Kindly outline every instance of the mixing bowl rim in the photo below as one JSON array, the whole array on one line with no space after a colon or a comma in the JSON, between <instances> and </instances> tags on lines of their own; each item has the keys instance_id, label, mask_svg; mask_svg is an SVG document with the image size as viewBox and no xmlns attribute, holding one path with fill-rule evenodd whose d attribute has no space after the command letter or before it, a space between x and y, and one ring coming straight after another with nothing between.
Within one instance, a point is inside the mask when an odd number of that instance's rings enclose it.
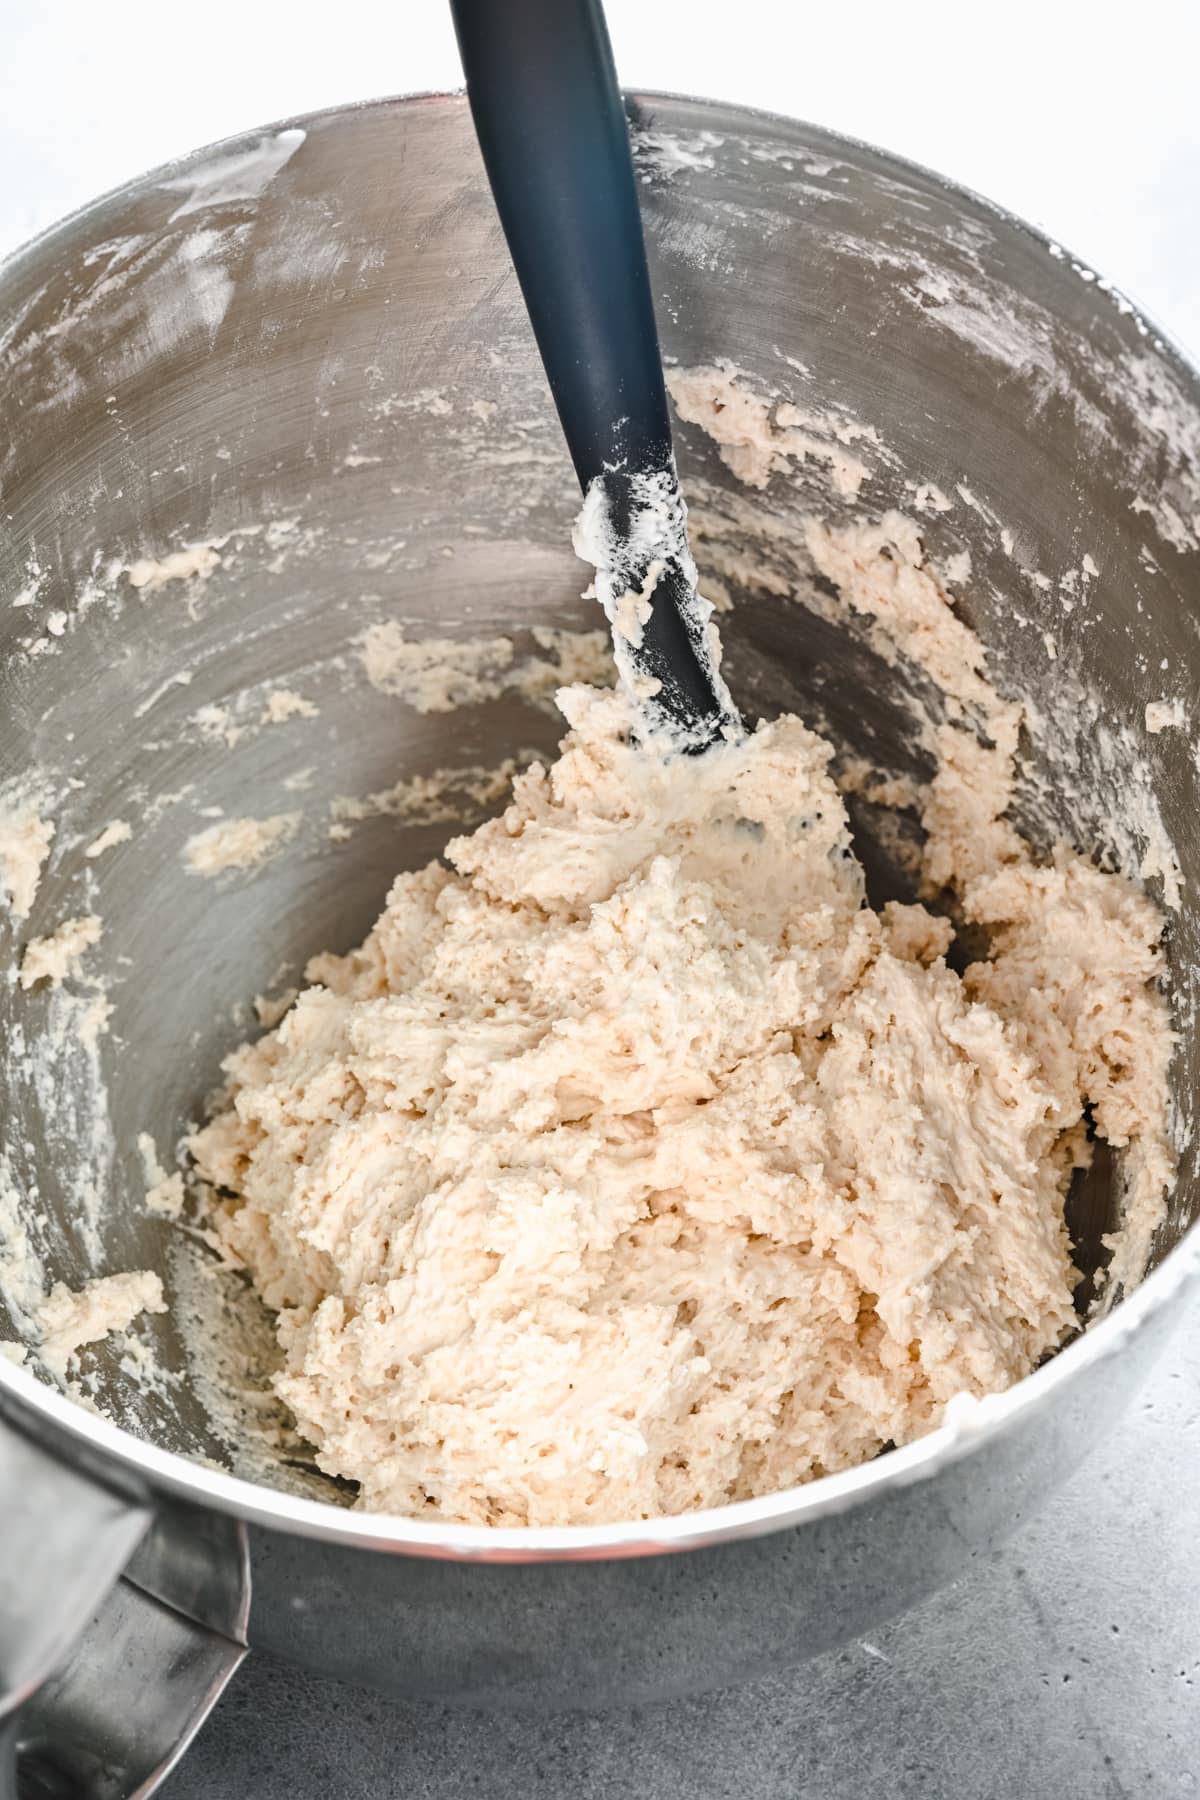
<instances>
[{"instance_id":1,"label":"mixing bowl rim","mask_svg":"<svg viewBox=\"0 0 1200 1800\"><path fill-rule=\"evenodd\" d=\"M78 1445L110 1472L116 1486L208 1507L251 1523L347 1546L446 1560L524 1562L612 1559L695 1549L778 1531L845 1509L885 1488L926 1479L981 1445L1095 1361L1119 1351L1121 1344L1200 1272L1200 1221L1195 1221L1157 1267L1108 1315L1074 1338L1036 1370L1000 1394L953 1402L944 1423L924 1437L857 1467L758 1498L673 1516L611 1524L556 1527L486 1527L361 1512L254 1483L145 1442L122 1427L79 1406L16 1364L0 1356L0 1415L61 1454ZM6 284L25 262L43 254L80 224L212 157L242 153L272 134L337 122L357 113L443 102L466 106L462 91L434 91L381 97L297 114L214 142L123 182L75 210L0 258L0 317ZM1026 236L1052 261L1079 270L1089 267L1037 227L938 172L861 140L778 113L690 95L633 89L626 98L635 105L685 106L800 132L834 148L863 152L894 170L919 177ZM1151 348L1182 372L1200 411L1200 367L1137 306L1133 315L1148 330ZM1115 304L1132 305L1108 282L1101 291Z\"/></svg>"},{"instance_id":2,"label":"mixing bowl rim","mask_svg":"<svg viewBox=\"0 0 1200 1800\"><path fill-rule=\"evenodd\" d=\"M925 1436L856 1467L768 1495L688 1513L612 1524L551 1527L495 1527L424 1521L402 1515L361 1512L246 1480L143 1441L109 1420L78 1405L19 1366L0 1357L0 1414L60 1455L74 1444L118 1470L112 1483L133 1497L160 1496L209 1508L254 1524L342 1545L444 1560L526 1562L614 1559L696 1549L781 1530L845 1510L883 1489L929 1478L987 1442L1094 1362L1120 1351L1121 1345L1200 1273L1200 1226L1198 1222L1111 1315L1095 1323L1008 1390L976 1400L963 1396L952 1403L942 1424Z\"/></svg>"},{"instance_id":3,"label":"mixing bowl rim","mask_svg":"<svg viewBox=\"0 0 1200 1800\"><path fill-rule=\"evenodd\" d=\"M1029 239L1040 250L1086 279L1115 306L1143 325L1152 348L1167 357L1191 383L1200 384L1200 345L1193 358L1190 347L1160 323L1154 313L1056 238L1001 203L919 160L885 149L867 139L774 110L681 91L637 87L623 90L627 106L680 106L737 116L737 120L781 127L823 140L835 148L861 152L945 191L956 200L963 200ZM363 98L284 116L223 138L215 139L111 186L0 254L0 290L17 267L92 214L100 214L111 205L161 185L215 155L237 154L287 130L304 130L369 112L447 103L460 110L468 105L465 88L420 89Z\"/></svg>"}]
</instances>

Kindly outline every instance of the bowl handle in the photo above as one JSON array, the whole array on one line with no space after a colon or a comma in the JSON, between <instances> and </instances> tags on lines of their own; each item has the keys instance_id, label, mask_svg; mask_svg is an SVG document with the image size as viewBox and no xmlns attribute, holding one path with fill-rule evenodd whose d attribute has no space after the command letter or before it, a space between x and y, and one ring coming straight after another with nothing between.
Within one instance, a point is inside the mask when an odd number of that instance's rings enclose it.
<instances>
[{"instance_id":1,"label":"bowl handle","mask_svg":"<svg viewBox=\"0 0 1200 1800\"><path fill-rule=\"evenodd\" d=\"M151 1794L172 1767L241 1661L248 1589L243 1529L235 1522L168 1506L165 1510L118 1493L57 1456L0 1416L0 1800L129 1800ZM224 1540L215 1559L208 1556L213 1531ZM189 1608L170 1603L178 1594Z\"/></svg>"}]
</instances>

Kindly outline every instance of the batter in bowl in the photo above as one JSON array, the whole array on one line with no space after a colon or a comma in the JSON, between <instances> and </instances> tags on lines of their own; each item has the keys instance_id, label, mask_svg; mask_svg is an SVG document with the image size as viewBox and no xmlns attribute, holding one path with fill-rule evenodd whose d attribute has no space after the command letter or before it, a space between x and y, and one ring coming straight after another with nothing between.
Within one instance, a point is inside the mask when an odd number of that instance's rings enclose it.
<instances>
[{"instance_id":1,"label":"batter in bowl","mask_svg":"<svg viewBox=\"0 0 1200 1800\"><path fill-rule=\"evenodd\" d=\"M622 694L569 686L559 698L569 729L556 763L518 775L507 812L447 846L446 861L397 879L380 922L357 952L314 959L307 988L277 1028L230 1059L224 1107L190 1144L225 1245L276 1314L284 1363L275 1383L326 1470L359 1483L363 1507L477 1523L555 1525L637 1519L745 1499L853 1465L934 1427L951 1398L1006 1388L1077 1325L1063 1196L1095 1133L1124 1151L1127 1223L1113 1247L1112 1281L1137 1273L1174 1170L1166 1132L1170 1025L1160 989L1159 910L1132 884L1064 846L1039 862L1006 819L1021 712L989 685L984 652L927 566L914 525L895 515L841 532L814 525L809 550L847 605L870 616L946 696L933 783L916 797L924 832L924 905L868 906L827 744L790 716L700 758L660 759L633 743ZM946 965L957 921L985 931L990 953L958 973Z\"/></svg>"}]
</instances>

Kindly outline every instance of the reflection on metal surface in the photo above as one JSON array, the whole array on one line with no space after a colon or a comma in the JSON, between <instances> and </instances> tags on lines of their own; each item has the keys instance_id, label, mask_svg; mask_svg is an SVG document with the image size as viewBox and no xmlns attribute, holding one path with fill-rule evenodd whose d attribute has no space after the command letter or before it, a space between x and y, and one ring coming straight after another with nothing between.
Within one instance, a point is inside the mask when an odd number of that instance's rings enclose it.
<instances>
[{"instance_id":1,"label":"reflection on metal surface","mask_svg":"<svg viewBox=\"0 0 1200 1800\"><path fill-rule=\"evenodd\" d=\"M0 1538L0 1719L20 1706L67 1654L96 1605L117 1578L149 1524L149 1507L130 1505L39 1448L0 1420L0 1493L3 1497L3 1529Z\"/></svg>"},{"instance_id":2,"label":"reflection on metal surface","mask_svg":"<svg viewBox=\"0 0 1200 1800\"><path fill-rule=\"evenodd\" d=\"M166 1504L153 1516L148 1505L121 1498L0 1421L0 1491L4 1496L4 1533L0 1549L0 1793L4 1800L116 1800L151 1792L182 1752L244 1655L250 1581L244 1528L231 1518Z\"/></svg>"},{"instance_id":3,"label":"reflection on metal surface","mask_svg":"<svg viewBox=\"0 0 1200 1800\"><path fill-rule=\"evenodd\" d=\"M110 1592L81 1638L69 1663L42 1688L17 1718L17 1800L35 1800L41 1790L54 1795L56 1781L72 1800L126 1800L151 1793L181 1755L246 1653L243 1646L199 1626L122 1578Z\"/></svg>"}]
</instances>

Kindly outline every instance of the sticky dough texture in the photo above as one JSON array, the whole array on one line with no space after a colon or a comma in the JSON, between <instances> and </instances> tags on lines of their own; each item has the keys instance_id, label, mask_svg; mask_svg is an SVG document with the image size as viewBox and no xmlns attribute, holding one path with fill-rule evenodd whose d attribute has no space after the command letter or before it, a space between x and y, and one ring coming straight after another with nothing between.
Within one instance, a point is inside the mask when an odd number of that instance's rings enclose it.
<instances>
[{"instance_id":1,"label":"sticky dough texture","mask_svg":"<svg viewBox=\"0 0 1200 1800\"><path fill-rule=\"evenodd\" d=\"M191 1145L202 1177L225 1191L219 1229L277 1315L285 1366L276 1383L327 1470L359 1481L363 1507L489 1524L592 1523L671 1513L768 1492L858 1463L933 1427L952 1396L998 1391L1026 1373L1075 1323L1063 1192L1088 1153L1083 1114L1127 1154L1134 1230L1117 1257L1142 1254L1172 1172L1165 1134L1169 1029L1158 982L1160 915L1134 887L1063 848L1040 867L1004 818L1019 714L989 688L982 650L954 617L910 527L896 520L813 536L812 556L913 660L937 663L954 705L938 744L940 771L922 801L928 883L993 932L991 959L958 976L943 962L952 928L921 906L868 909L824 742L786 716L703 758L661 762L629 745L623 697L576 686L560 697L571 729L556 764L518 776L508 812L448 847L449 864L401 876L361 950L313 962L309 986L276 1030L231 1059L228 1105Z\"/></svg>"}]
</instances>

